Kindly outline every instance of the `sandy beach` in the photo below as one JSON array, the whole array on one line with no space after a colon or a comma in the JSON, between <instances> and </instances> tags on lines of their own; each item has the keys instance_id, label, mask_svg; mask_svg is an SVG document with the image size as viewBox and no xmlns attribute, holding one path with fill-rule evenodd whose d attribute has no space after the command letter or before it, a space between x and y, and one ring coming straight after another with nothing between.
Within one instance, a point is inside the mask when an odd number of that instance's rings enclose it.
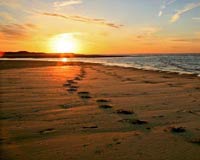
<instances>
[{"instance_id":1,"label":"sandy beach","mask_svg":"<svg viewBox=\"0 0 200 160\"><path fill-rule=\"evenodd\" d=\"M180 75L169 73L139 70L131 68L124 68L82 63L31 62L27 61L22 62L16 61L0 61L0 104L1 108L0 113L1 135L0 143L2 160L114 160L200 160L200 78L190 75Z\"/></svg>"}]
</instances>

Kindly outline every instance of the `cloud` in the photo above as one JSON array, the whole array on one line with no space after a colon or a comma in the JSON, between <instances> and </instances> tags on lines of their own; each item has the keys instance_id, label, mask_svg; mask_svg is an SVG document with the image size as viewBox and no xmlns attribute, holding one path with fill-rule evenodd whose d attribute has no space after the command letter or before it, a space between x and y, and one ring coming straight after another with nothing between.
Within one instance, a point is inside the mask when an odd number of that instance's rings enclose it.
<instances>
[{"instance_id":1,"label":"cloud","mask_svg":"<svg viewBox=\"0 0 200 160\"><path fill-rule=\"evenodd\" d=\"M25 27L31 29L38 29L38 26L34 24L30 23L28 23L24 24Z\"/></svg>"},{"instance_id":2,"label":"cloud","mask_svg":"<svg viewBox=\"0 0 200 160\"><path fill-rule=\"evenodd\" d=\"M192 20L199 21L200 21L200 17L193 17Z\"/></svg>"},{"instance_id":3,"label":"cloud","mask_svg":"<svg viewBox=\"0 0 200 160\"><path fill-rule=\"evenodd\" d=\"M191 43L196 42L200 42L200 38L184 38L180 39L172 39L173 42L182 42L186 43L191 42Z\"/></svg>"},{"instance_id":4,"label":"cloud","mask_svg":"<svg viewBox=\"0 0 200 160\"><path fill-rule=\"evenodd\" d=\"M7 22L10 21L15 21L15 19L8 13L4 12L0 12L0 19L1 19Z\"/></svg>"},{"instance_id":5,"label":"cloud","mask_svg":"<svg viewBox=\"0 0 200 160\"><path fill-rule=\"evenodd\" d=\"M146 28L142 28L140 32L141 32L138 36L137 34L137 38L140 39L144 39L152 37L155 33L159 32L161 29L157 27L144 27Z\"/></svg>"},{"instance_id":6,"label":"cloud","mask_svg":"<svg viewBox=\"0 0 200 160\"><path fill-rule=\"evenodd\" d=\"M11 8L16 9L21 7L20 2L19 0L0 0L0 6L3 6Z\"/></svg>"},{"instance_id":7,"label":"cloud","mask_svg":"<svg viewBox=\"0 0 200 160\"><path fill-rule=\"evenodd\" d=\"M178 10L171 18L170 22L173 23L180 19L180 18L182 15L183 14L189 11L198 7L200 7L200 3L191 3L187 5L181 10Z\"/></svg>"},{"instance_id":8,"label":"cloud","mask_svg":"<svg viewBox=\"0 0 200 160\"><path fill-rule=\"evenodd\" d=\"M62 18L68 20L78 21L81 22L90 23L102 25L114 28L120 28L124 25L119 24L115 24L115 23L108 22L104 19L90 18L76 15L74 16L69 15L65 15L53 13L49 13L45 12L46 13L41 13L42 15L56 17Z\"/></svg>"},{"instance_id":9,"label":"cloud","mask_svg":"<svg viewBox=\"0 0 200 160\"><path fill-rule=\"evenodd\" d=\"M80 4L83 2L80 0L66 0L64 1L60 1L54 2L54 7L58 8L61 7L69 6L74 5Z\"/></svg>"},{"instance_id":10,"label":"cloud","mask_svg":"<svg viewBox=\"0 0 200 160\"><path fill-rule=\"evenodd\" d=\"M35 29L37 29L37 26L33 24L28 23L26 24L12 24L4 25L0 24L0 33L3 37L8 38L13 38L24 39L28 37L29 35L29 31Z\"/></svg>"},{"instance_id":11,"label":"cloud","mask_svg":"<svg viewBox=\"0 0 200 160\"><path fill-rule=\"evenodd\" d=\"M158 15L160 18L163 14L164 9L168 8L166 7L176 2L176 0L164 0L162 5L158 14Z\"/></svg>"}]
</instances>

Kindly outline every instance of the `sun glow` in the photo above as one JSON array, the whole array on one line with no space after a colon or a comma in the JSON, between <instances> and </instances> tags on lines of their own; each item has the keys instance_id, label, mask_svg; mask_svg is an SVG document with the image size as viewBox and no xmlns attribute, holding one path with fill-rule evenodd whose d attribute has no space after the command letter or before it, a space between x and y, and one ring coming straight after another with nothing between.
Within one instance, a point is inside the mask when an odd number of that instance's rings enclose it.
<instances>
[{"instance_id":1,"label":"sun glow","mask_svg":"<svg viewBox=\"0 0 200 160\"><path fill-rule=\"evenodd\" d=\"M66 58L62 58L61 61L65 63L66 62L68 62L68 59Z\"/></svg>"},{"instance_id":2,"label":"sun glow","mask_svg":"<svg viewBox=\"0 0 200 160\"><path fill-rule=\"evenodd\" d=\"M65 34L60 34L53 37L50 42L51 42L50 44L53 52L60 53L77 53L78 47L78 41L74 38L75 37L71 34L63 33Z\"/></svg>"}]
</instances>

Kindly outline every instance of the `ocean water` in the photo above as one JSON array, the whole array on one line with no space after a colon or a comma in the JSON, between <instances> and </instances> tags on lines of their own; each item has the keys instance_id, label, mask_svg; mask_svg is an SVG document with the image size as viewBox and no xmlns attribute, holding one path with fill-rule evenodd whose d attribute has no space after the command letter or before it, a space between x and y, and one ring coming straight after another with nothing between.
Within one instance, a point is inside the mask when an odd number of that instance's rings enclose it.
<instances>
[{"instance_id":1,"label":"ocean water","mask_svg":"<svg viewBox=\"0 0 200 160\"><path fill-rule=\"evenodd\" d=\"M71 62L82 62L97 63L110 66L132 67L134 68L146 70L154 70L158 71L175 72L181 74L194 74L200 77L200 54L185 54L183 55L141 55L125 57L115 57L95 58L69 58L68 61ZM31 60L52 61L61 61L61 59L55 58L35 59L31 59L25 58L22 60ZM9 60L6 58L1 58L1 60ZM11 59L14 60L20 60L18 59Z\"/></svg>"}]
</instances>

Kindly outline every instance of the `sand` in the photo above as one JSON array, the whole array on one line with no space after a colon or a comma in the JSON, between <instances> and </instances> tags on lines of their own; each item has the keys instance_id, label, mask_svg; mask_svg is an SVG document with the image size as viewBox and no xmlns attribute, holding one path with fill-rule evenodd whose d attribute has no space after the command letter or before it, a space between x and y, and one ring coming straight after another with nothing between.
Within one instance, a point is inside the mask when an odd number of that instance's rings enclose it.
<instances>
[{"instance_id":1,"label":"sand","mask_svg":"<svg viewBox=\"0 0 200 160\"><path fill-rule=\"evenodd\" d=\"M1 132L0 144L1 143L1 160L109 160L176 160L180 159L189 160L200 160L200 77L181 75L138 70L129 68L111 67L99 65L79 63L67 64L51 62L15 62L5 62L0 62L1 66L0 75L0 102L1 110L0 114Z\"/></svg>"}]
</instances>

